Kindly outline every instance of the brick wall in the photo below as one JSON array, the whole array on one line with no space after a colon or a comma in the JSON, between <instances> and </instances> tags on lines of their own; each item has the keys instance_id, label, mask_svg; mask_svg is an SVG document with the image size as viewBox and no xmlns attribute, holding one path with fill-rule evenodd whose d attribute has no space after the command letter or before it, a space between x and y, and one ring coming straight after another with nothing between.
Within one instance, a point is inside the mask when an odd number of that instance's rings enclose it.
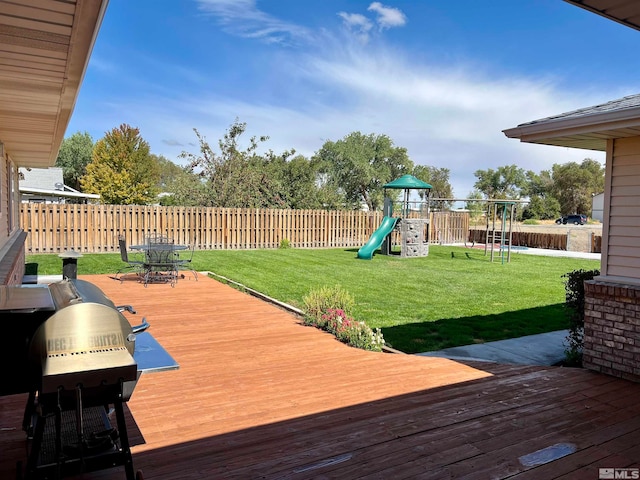
<instances>
[{"instance_id":1,"label":"brick wall","mask_svg":"<svg viewBox=\"0 0 640 480\"><path fill-rule=\"evenodd\" d=\"M585 368L611 375L635 381L640 383L640 286L628 285L591 280L585 283L584 351L583 364Z\"/></svg>"}]
</instances>

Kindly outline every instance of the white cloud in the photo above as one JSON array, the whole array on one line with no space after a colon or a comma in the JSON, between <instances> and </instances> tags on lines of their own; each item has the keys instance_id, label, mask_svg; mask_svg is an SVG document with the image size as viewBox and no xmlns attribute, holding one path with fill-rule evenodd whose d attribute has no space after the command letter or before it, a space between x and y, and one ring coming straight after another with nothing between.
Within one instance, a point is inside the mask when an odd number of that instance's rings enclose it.
<instances>
[{"instance_id":1,"label":"white cloud","mask_svg":"<svg viewBox=\"0 0 640 480\"><path fill-rule=\"evenodd\" d=\"M301 154L311 156L328 140L337 140L354 131L389 135L398 146L406 147L414 163L449 168L456 196L467 196L476 180L473 173L477 170L512 164L538 172L557 163L576 161L589 157L602 160L603 153L524 144L505 137L502 130L524 122L600 102L602 98L591 98L583 92L559 92L549 80L478 77L473 71L436 69L426 66L408 65L393 55L374 57L360 51L344 58L310 57L299 73L306 77L308 90L324 88L351 100L337 103L321 96L301 96L297 105L286 107L274 100L260 103L246 101L241 97L231 98L198 92L190 96L155 102L127 106L135 117L130 123L140 126L143 136L151 143L153 152L175 159L182 149L195 138L192 128L196 127L214 147L235 117L248 124L246 139L253 135L269 135L270 139L266 147L278 152L294 148Z\"/></svg>"},{"instance_id":2,"label":"white cloud","mask_svg":"<svg viewBox=\"0 0 640 480\"><path fill-rule=\"evenodd\" d=\"M368 10L377 13L377 22L381 30L382 29L405 26L407 20L406 17L402 11L396 8L383 5L379 2L372 2L368 8Z\"/></svg>"},{"instance_id":3,"label":"white cloud","mask_svg":"<svg viewBox=\"0 0 640 480\"><path fill-rule=\"evenodd\" d=\"M296 24L284 21L257 8L255 0L196 0L200 10L215 17L220 24L224 25L229 32L242 37L259 39L268 43L277 43L284 44L310 40L312 36L311 32L306 28Z\"/></svg>"},{"instance_id":4,"label":"white cloud","mask_svg":"<svg viewBox=\"0 0 640 480\"><path fill-rule=\"evenodd\" d=\"M350 31L355 32L358 39L363 43L367 43L369 38L369 32L373 26L372 22L368 18L361 14L353 13L339 12L338 15L343 19L343 23Z\"/></svg>"}]
</instances>

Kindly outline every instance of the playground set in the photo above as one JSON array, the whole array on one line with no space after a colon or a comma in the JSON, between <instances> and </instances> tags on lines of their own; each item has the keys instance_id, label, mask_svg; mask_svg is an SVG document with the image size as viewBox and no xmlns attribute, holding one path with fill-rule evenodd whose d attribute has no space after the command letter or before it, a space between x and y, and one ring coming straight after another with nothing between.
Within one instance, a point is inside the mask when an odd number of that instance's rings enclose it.
<instances>
[{"instance_id":1,"label":"playground set","mask_svg":"<svg viewBox=\"0 0 640 480\"><path fill-rule=\"evenodd\" d=\"M361 259L371 259L375 251L381 248L382 254L389 256L392 252L390 236L395 229L400 231L400 257L422 257L428 255L429 245L429 205L428 196L426 202L420 202L417 218L410 214L416 211L411 209L410 195L411 190L423 190L430 191L433 186L410 175L405 175L384 185L385 193L383 211L384 216L380 226L371 236L366 244L358 250L357 257ZM392 199L386 193L386 189L403 189L404 193L399 216L394 216Z\"/></svg>"},{"instance_id":2,"label":"playground set","mask_svg":"<svg viewBox=\"0 0 640 480\"><path fill-rule=\"evenodd\" d=\"M379 248L382 255L393 255L391 235L394 231L399 232L400 242L400 257L405 258L427 257L429 253L430 225L430 204L435 201L444 202L461 201L486 203L486 229L484 247L485 256L489 254L492 262L496 256L495 251L499 252L502 263L510 262L516 205L523 200L462 199L430 198L429 193L433 186L410 175L405 175L384 185L385 193L383 211L384 216L380 225L365 244L357 251L357 258L370 260ZM402 189L404 192L399 213L394 213L392 200L387 194L387 189ZM425 200L420 202L410 202L410 194L412 190L426 190ZM496 224L500 217L499 226Z\"/></svg>"}]
</instances>

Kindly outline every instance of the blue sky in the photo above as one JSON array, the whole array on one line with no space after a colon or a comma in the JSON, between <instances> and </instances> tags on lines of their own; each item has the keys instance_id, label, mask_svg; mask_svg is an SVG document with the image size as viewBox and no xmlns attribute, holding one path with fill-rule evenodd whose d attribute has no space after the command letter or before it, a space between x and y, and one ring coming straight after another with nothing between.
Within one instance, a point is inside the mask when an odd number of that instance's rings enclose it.
<instances>
[{"instance_id":1,"label":"blue sky","mask_svg":"<svg viewBox=\"0 0 640 480\"><path fill-rule=\"evenodd\" d=\"M475 170L513 164L538 172L555 164L591 158L604 162L601 152L522 144L503 135L502 130L528 121L638 93L640 70L631 54L640 48L640 33L558 0L410 0L378 2L351 0L110 0L66 136L87 130L95 141L122 122L138 128L153 152L178 163L181 151L198 152L194 127L214 146L236 119L247 123L247 142L250 135L271 137L263 147L277 152L292 149L311 157L326 140L339 140L353 131L388 135L397 146L405 147L414 163L449 168L455 196L464 197L472 190Z\"/></svg>"}]
</instances>

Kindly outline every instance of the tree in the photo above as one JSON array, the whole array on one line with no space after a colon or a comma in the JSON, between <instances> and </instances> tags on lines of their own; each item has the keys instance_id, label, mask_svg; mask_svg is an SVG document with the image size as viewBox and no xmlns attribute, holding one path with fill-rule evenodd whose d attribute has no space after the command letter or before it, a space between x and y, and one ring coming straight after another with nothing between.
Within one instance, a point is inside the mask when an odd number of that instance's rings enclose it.
<instances>
[{"instance_id":1,"label":"tree","mask_svg":"<svg viewBox=\"0 0 640 480\"><path fill-rule=\"evenodd\" d=\"M363 202L371 210L376 210L382 207L384 195L383 185L403 175L411 172L413 168L413 162L409 159L406 149L394 146L393 142L388 136L371 134L365 135L359 132L353 132L342 139L335 142L327 140L315 155L313 160L319 164L319 172L327 174L327 182L344 193L346 206L355 209L361 209Z\"/></svg>"},{"instance_id":2,"label":"tree","mask_svg":"<svg viewBox=\"0 0 640 480\"><path fill-rule=\"evenodd\" d=\"M435 198L453 198L453 192L451 184L449 182L450 171L446 168L439 168L430 166L416 165L413 169L413 176L432 185L431 196ZM449 209L453 202L447 201L440 201L437 208L444 209ZM426 191L419 189L418 194L423 201L424 199Z\"/></svg>"},{"instance_id":3,"label":"tree","mask_svg":"<svg viewBox=\"0 0 640 480\"><path fill-rule=\"evenodd\" d=\"M474 190L467 195L468 200L465 204L465 208L469 211L470 218L473 223L477 225L482 215L486 210L486 203L483 199L483 194L477 190Z\"/></svg>"},{"instance_id":4,"label":"tree","mask_svg":"<svg viewBox=\"0 0 640 480\"><path fill-rule=\"evenodd\" d=\"M551 196L532 195L529 199L529 203L522 211L522 220L531 219L536 219L545 220L558 218L560 215L560 205L557 199Z\"/></svg>"},{"instance_id":5,"label":"tree","mask_svg":"<svg viewBox=\"0 0 640 480\"><path fill-rule=\"evenodd\" d=\"M297 155L289 161L278 160L273 162L272 169L278 168L278 171L274 171L274 175L278 175L283 189L283 197L288 208L297 209L316 209L324 207L320 194L317 166L308 159L302 155Z\"/></svg>"},{"instance_id":6,"label":"tree","mask_svg":"<svg viewBox=\"0 0 640 480\"><path fill-rule=\"evenodd\" d=\"M178 165L161 155L159 156L152 154L150 155L157 162L159 170L159 179L157 187L160 192L159 203L165 206L198 206L202 204L203 200L206 196L205 187L199 176L192 173L185 167Z\"/></svg>"},{"instance_id":7,"label":"tree","mask_svg":"<svg viewBox=\"0 0 640 480\"><path fill-rule=\"evenodd\" d=\"M496 171L492 169L482 170L478 170L473 174L479 179L474 183L474 188L481 192L488 199L516 199L520 198L521 190L526 184L526 176L523 169L514 165L498 167Z\"/></svg>"},{"instance_id":8,"label":"tree","mask_svg":"<svg viewBox=\"0 0 640 480\"><path fill-rule=\"evenodd\" d=\"M71 136L63 140L54 166L63 168L63 178L66 185L77 190L81 189L80 180L86 173L86 166L92 161L93 139L87 132L82 133L76 132Z\"/></svg>"},{"instance_id":9,"label":"tree","mask_svg":"<svg viewBox=\"0 0 640 480\"><path fill-rule=\"evenodd\" d=\"M157 161L149 154L149 144L141 138L138 128L134 128L126 124L113 129L97 142L94 148L91 162L86 168L86 173L81 180L81 184L86 193L96 193L101 195L101 201L106 204L148 204L155 201L158 190L157 186L160 174Z\"/></svg>"},{"instance_id":10,"label":"tree","mask_svg":"<svg viewBox=\"0 0 640 480\"><path fill-rule=\"evenodd\" d=\"M193 129L199 141L200 153L196 154L182 152L180 156L188 161L188 169L201 177L204 187L206 206L215 206L245 208L258 208L262 207L283 208L287 207L285 190L282 184L283 175L280 170L282 162L286 163L287 158L294 154L293 150L277 155L271 151L262 156L257 153L259 144L268 141L268 136L250 137L250 146L242 151L239 146L239 139L246 130L246 124L236 120L218 143L220 154L216 153L197 129Z\"/></svg>"},{"instance_id":11,"label":"tree","mask_svg":"<svg viewBox=\"0 0 640 480\"><path fill-rule=\"evenodd\" d=\"M532 171L526 171L526 177L527 181L525 186L522 190L522 194L529 197L529 204L525 206L522 212L522 219L529 219L531 218L543 220L557 218L560 214L560 204L553 194L554 181L549 170L543 170L538 174Z\"/></svg>"},{"instance_id":12,"label":"tree","mask_svg":"<svg viewBox=\"0 0 640 480\"><path fill-rule=\"evenodd\" d=\"M554 195L560 203L560 207L562 214L569 214L573 213L584 214L590 214L592 203L592 195L604 191L604 169L600 163L590 158L585 158L581 164L574 162L570 162L563 164L554 164L552 168L553 188Z\"/></svg>"}]
</instances>

